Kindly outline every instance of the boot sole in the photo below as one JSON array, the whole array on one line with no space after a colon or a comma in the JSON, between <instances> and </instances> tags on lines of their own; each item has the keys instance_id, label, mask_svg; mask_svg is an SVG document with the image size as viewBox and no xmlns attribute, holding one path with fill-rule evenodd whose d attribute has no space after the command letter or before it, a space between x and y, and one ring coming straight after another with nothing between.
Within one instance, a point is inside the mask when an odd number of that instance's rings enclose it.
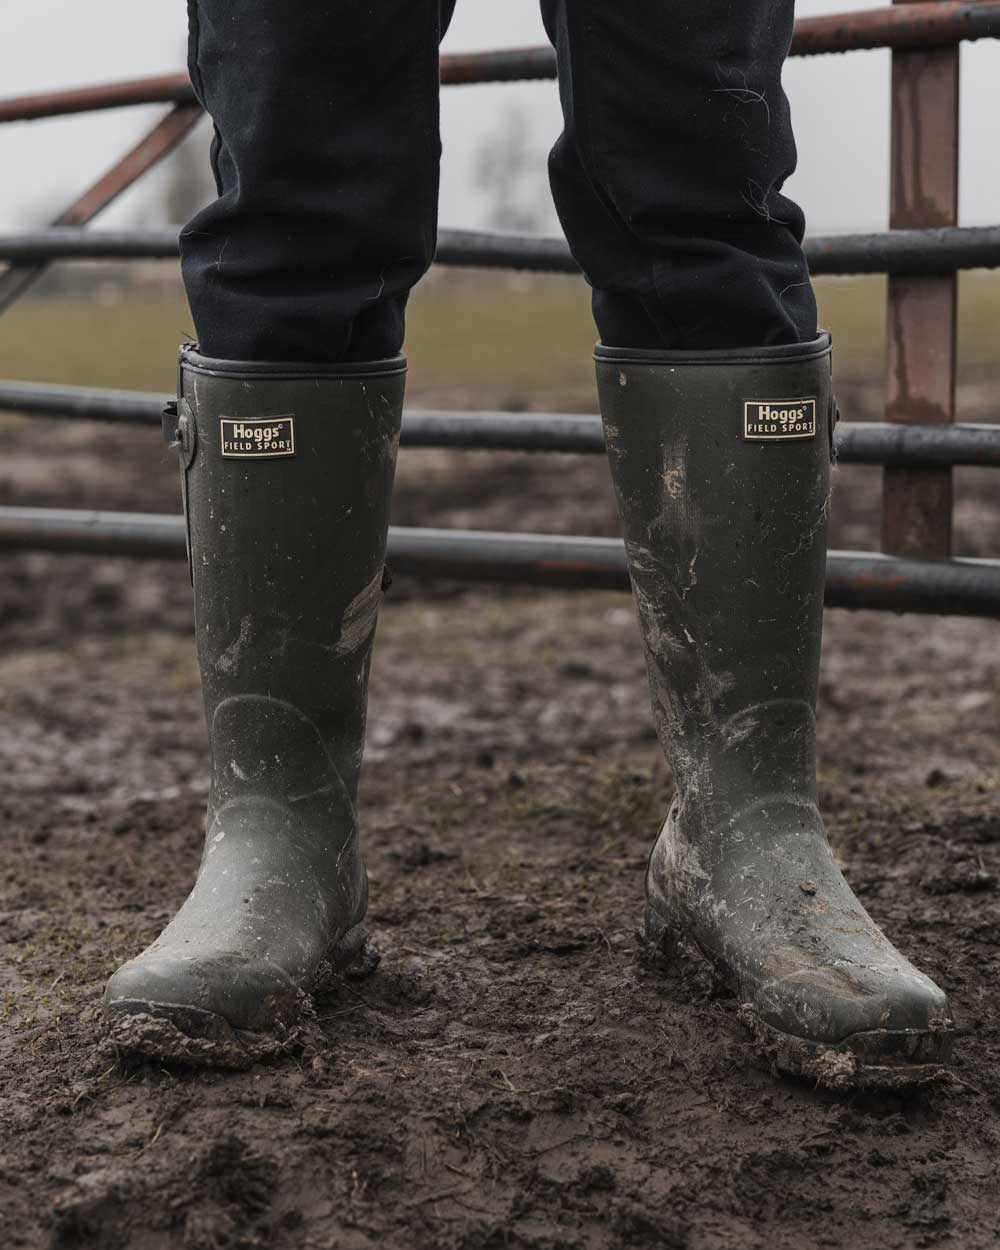
<instances>
[{"instance_id":1,"label":"boot sole","mask_svg":"<svg viewBox=\"0 0 1000 1250\"><path fill-rule=\"evenodd\" d=\"M354 970L363 974L374 970L380 957L363 925L358 925L348 931L333 948L309 984L298 989L298 1004L287 1020L276 1020L271 1032L238 1029L218 1013L186 1004L137 999L122 999L106 1007L106 1036L119 1051L129 1054L204 1067L245 1069L258 1062L287 1053L294 1038L295 1025L310 1009L310 993L321 986L333 973Z\"/></svg>"},{"instance_id":2,"label":"boot sole","mask_svg":"<svg viewBox=\"0 0 1000 1250\"><path fill-rule=\"evenodd\" d=\"M813 1080L818 1084L834 1090L899 1090L923 1086L949 1077L948 1065L955 1030L944 1027L938 1030L874 1030L852 1034L837 1044L817 1043L785 1033L762 1021L750 1004L745 1004L738 1011L739 1018L750 1033L758 1053L780 1072Z\"/></svg>"},{"instance_id":3,"label":"boot sole","mask_svg":"<svg viewBox=\"0 0 1000 1250\"><path fill-rule=\"evenodd\" d=\"M778 1072L814 1080L818 1084L834 1090L885 1090L914 1088L950 1077L948 1063L956 1030L947 1025L924 1030L873 1030L852 1034L837 1043L816 1042L783 1032L760 1019L752 1004L743 1003L737 1011L738 1018L750 1034L756 1052ZM646 946L666 958L674 956L682 945L695 950L731 987L732 981L724 969L674 928L648 904L645 919Z\"/></svg>"}]
</instances>

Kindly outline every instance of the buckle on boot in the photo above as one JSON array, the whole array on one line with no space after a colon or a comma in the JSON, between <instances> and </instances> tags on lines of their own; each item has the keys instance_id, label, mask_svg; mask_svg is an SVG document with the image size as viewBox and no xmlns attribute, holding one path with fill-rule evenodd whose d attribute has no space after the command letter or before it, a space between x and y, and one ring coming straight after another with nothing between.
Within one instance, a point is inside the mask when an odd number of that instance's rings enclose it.
<instances>
[{"instance_id":1,"label":"buckle on boot","mask_svg":"<svg viewBox=\"0 0 1000 1250\"><path fill-rule=\"evenodd\" d=\"M197 429L193 411L185 399L167 402L161 417L161 426L164 438L170 448L178 450L183 468L189 468L194 458L197 441Z\"/></svg>"},{"instance_id":2,"label":"buckle on boot","mask_svg":"<svg viewBox=\"0 0 1000 1250\"><path fill-rule=\"evenodd\" d=\"M830 399L828 421L828 425L829 441L831 460L835 461L836 457L835 440L834 441L835 428L841 419L841 413L837 399L835 394L831 390Z\"/></svg>"},{"instance_id":3,"label":"buckle on boot","mask_svg":"<svg viewBox=\"0 0 1000 1250\"><path fill-rule=\"evenodd\" d=\"M164 440L170 448L179 444L178 423L178 403L175 399L166 403L161 415L161 427Z\"/></svg>"}]
</instances>

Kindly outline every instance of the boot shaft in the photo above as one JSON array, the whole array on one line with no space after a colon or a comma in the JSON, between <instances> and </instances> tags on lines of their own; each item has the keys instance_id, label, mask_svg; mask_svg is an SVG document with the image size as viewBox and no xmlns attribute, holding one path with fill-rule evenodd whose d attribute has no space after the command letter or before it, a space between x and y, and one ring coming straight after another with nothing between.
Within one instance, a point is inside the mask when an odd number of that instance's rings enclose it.
<instances>
[{"instance_id":1,"label":"boot shaft","mask_svg":"<svg viewBox=\"0 0 1000 1250\"><path fill-rule=\"evenodd\" d=\"M364 732L367 674L382 584L389 509L401 417L405 369L404 359L336 367L267 365L209 360L188 347L181 353L178 415L199 659L209 728L223 700L260 695L292 705L316 725L352 798L355 794Z\"/></svg>"},{"instance_id":2,"label":"boot shaft","mask_svg":"<svg viewBox=\"0 0 1000 1250\"><path fill-rule=\"evenodd\" d=\"M716 800L724 789L734 803L752 793L780 792L810 801L814 795L814 717L820 652L833 406L829 338L824 335L814 343L746 352L662 353L597 348L597 377L610 464L621 514L633 589L641 620L657 728L683 791L710 775Z\"/></svg>"}]
</instances>

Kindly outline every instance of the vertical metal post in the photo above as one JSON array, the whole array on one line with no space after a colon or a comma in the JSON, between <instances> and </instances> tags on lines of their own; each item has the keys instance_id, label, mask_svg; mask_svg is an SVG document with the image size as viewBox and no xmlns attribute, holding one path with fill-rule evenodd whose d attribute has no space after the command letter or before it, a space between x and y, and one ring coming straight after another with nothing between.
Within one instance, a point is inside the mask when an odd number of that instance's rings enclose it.
<instances>
[{"instance_id":1,"label":"vertical metal post","mask_svg":"<svg viewBox=\"0 0 1000 1250\"><path fill-rule=\"evenodd\" d=\"M892 52L891 191L890 224L893 229L957 225L958 175L959 50L958 46ZM888 286L886 388L887 421L938 424L955 420L957 276L953 274L917 277L890 276ZM890 554L942 559L951 553L952 477L950 468L914 469L890 467L883 472L882 549ZM900 5L916 0L893 0Z\"/></svg>"}]
</instances>

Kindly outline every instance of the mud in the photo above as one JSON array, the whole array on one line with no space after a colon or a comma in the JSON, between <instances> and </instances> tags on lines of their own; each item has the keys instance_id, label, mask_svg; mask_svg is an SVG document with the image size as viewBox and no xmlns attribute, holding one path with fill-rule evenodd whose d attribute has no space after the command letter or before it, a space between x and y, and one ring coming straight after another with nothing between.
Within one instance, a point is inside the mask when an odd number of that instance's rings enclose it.
<instances>
[{"instance_id":1,"label":"mud","mask_svg":"<svg viewBox=\"0 0 1000 1250\"><path fill-rule=\"evenodd\" d=\"M698 961L648 962L637 943L643 864L673 789L655 745L633 607L625 596L414 586L397 577L378 625L362 803L375 935L384 958L370 976L331 982L285 1053L234 1073L122 1060L99 1036L97 1005L105 977L152 938L182 900L197 865L208 774L184 566L35 555L5 557L0 572L0 824L4 854L0 910L0 1245L141 1250L271 1247L415 1250L916 1246L995 1247L1000 1234L996 1187L1000 1142L1000 760L996 697L1000 656L995 622L828 612L819 727L822 799L836 853L864 903L902 949L951 992L962 1031L951 1080L910 1095L843 1095L775 1075L755 1055L732 1002ZM615 533L607 470L597 461L402 453L396 521ZM177 510L175 467L154 434L30 423L5 429L4 501ZM834 502L836 544L871 546L873 474L841 472ZM986 480L968 479L957 518L964 551L996 552L999 516Z\"/></svg>"}]
</instances>

